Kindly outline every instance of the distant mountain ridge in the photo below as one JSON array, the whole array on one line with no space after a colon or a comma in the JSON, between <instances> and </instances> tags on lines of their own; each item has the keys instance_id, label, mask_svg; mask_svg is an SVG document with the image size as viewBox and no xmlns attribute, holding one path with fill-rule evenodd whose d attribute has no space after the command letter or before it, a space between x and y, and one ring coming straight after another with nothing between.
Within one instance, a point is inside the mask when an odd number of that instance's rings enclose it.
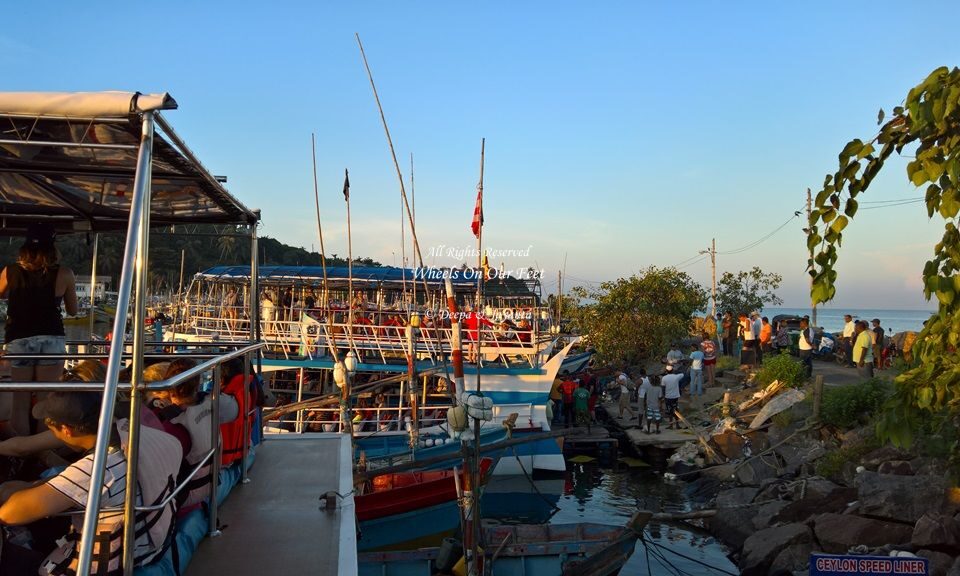
<instances>
[{"instance_id":1,"label":"distant mountain ridge","mask_svg":"<svg viewBox=\"0 0 960 576\"><path fill-rule=\"evenodd\" d=\"M151 232L149 252L149 282L152 292L156 294L177 289L180 274L181 254L184 254L184 282L186 286L195 273L217 265L248 265L250 261L250 238L242 236L233 228L208 226L204 227L191 227L190 233L176 228L157 229ZM288 245L269 237L259 237L260 265L320 266L322 261L319 253ZM62 256L61 262L72 269L77 275L90 276L93 250L93 235L81 233L57 237L57 246ZM115 287L119 277L125 233L100 233L97 274L103 277L109 276ZM11 236L7 242L0 241L0 265L6 265L15 261L23 239ZM334 254L326 257L327 266L347 266L347 259ZM354 258L354 264L364 266L383 266L370 258Z\"/></svg>"}]
</instances>

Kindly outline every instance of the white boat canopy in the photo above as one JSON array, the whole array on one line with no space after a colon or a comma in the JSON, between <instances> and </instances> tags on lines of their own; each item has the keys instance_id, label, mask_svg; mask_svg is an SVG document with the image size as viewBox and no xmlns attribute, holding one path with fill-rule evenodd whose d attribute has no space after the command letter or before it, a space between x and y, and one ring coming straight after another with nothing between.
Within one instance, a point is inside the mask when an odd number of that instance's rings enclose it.
<instances>
[{"instance_id":1,"label":"white boat canopy","mask_svg":"<svg viewBox=\"0 0 960 576\"><path fill-rule=\"evenodd\" d=\"M0 92L0 235L20 235L31 222L45 221L54 224L60 232L123 230L127 227L141 136L143 113L154 112L157 129L153 137L150 220L151 226L178 224L221 224L254 225L259 219L259 213L246 207L231 195L216 178L207 171L158 112L177 108L175 100L167 93L146 95L133 92L70 93Z\"/></svg>"}]
</instances>

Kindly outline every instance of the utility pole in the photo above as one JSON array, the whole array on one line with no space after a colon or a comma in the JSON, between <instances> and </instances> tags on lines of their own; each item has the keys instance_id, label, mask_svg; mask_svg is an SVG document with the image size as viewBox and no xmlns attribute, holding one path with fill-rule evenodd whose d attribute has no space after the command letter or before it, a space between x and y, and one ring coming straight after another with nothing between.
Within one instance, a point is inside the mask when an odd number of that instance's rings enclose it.
<instances>
[{"instance_id":1,"label":"utility pole","mask_svg":"<svg viewBox=\"0 0 960 576\"><path fill-rule=\"evenodd\" d=\"M715 237L712 241L711 247L705 250L701 250L698 254L709 254L711 258L712 280L712 287L711 291L712 299L712 308L711 317L715 319L717 312L716 281L716 244Z\"/></svg>"},{"instance_id":2,"label":"utility pole","mask_svg":"<svg viewBox=\"0 0 960 576\"><path fill-rule=\"evenodd\" d=\"M810 188L807 188L806 211L807 221L807 225L809 225L812 207L812 197ZM811 327L817 327L817 308L816 303L812 303L811 323ZM810 276L810 284L812 290L813 278Z\"/></svg>"}]
</instances>

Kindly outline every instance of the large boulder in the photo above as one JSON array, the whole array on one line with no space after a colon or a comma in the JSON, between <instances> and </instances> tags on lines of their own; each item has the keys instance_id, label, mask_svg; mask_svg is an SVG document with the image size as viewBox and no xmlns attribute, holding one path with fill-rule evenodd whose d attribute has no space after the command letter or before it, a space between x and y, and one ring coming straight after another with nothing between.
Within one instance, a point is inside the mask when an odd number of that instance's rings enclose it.
<instances>
[{"instance_id":1,"label":"large boulder","mask_svg":"<svg viewBox=\"0 0 960 576\"><path fill-rule=\"evenodd\" d=\"M909 476L887 475L865 471L857 476L855 483L858 490L858 499L860 503L860 514L867 516L905 523L914 524L927 512L942 511L946 509L947 484L944 479L930 476Z\"/></svg>"},{"instance_id":2,"label":"large boulder","mask_svg":"<svg viewBox=\"0 0 960 576\"><path fill-rule=\"evenodd\" d=\"M910 543L916 547L942 551L955 554L960 553L960 523L954 517L935 512L923 515L915 524Z\"/></svg>"},{"instance_id":3,"label":"large boulder","mask_svg":"<svg viewBox=\"0 0 960 576\"><path fill-rule=\"evenodd\" d=\"M773 500L775 501L766 502L759 505L753 518L752 523L755 529L760 530L771 526L777 523L775 519L782 510L789 505L789 502L781 500Z\"/></svg>"},{"instance_id":4,"label":"large boulder","mask_svg":"<svg viewBox=\"0 0 960 576\"><path fill-rule=\"evenodd\" d=\"M801 522L816 514L823 513L842 513L847 510L849 504L857 499L857 489L838 485L825 479L814 478L793 487L792 494L793 501L779 511L773 520L777 522Z\"/></svg>"},{"instance_id":5,"label":"large boulder","mask_svg":"<svg viewBox=\"0 0 960 576\"><path fill-rule=\"evenodd\" d=\"M743 457L743 448L745 441L745 437L739 434L734 429L728 429L720 433L712 436L711 440L716 447L717 451L729 460L735 460Z\"/></svg>"},{"instance_id":6,"label":"large boulder","mask_svg":"<svg viewBox=\"0 0 960 576\"><path fill-rule=\"evenodd\" d=\"M960 576L960 556L958 556L950 568L947 572L947 576Z\"/></svg>"},{"instance_id":7,"label":"large boulder","mask_svg":"<svg viewBox=\"0 0 960 576\"><path fill-rule=\"evenodd\" d=\"M802 524L791 524L762 530L753 534L745 541L740 561L741 576L765 576L769 574L773 562L786 548L796 545L812 545L812 536L808 527Z\"/></svg>"},{"instance_id":8,"label":"large boulder","mask_svg":"<svg viewBox=\"0 0 960 576\"><path fill-rule=\"evenodd\" d=\"M813 544L808 542L790 545L779 552L771 564L770 569L770 573L774 573L779 570L785 570L791 572L805 572L809 568L810 560L810 555L814 550Z\"/></svg>"},{"instance_id":9,"label":"large boulder","mask_svg":"<svg viewBox=\"0 0 960 576\"><path fill-rule=\"evenodd\" d=\"M861 545L871 548L891 544L903 544L909 542L912 534L911 526L851 515L843 514L825 513L814 518L814 533L824 552L840 554L846 553L851 547Z\"/></svg>"},{"instance_id":10,"label":"large boulder","mask_svg":"<svg viewBox=\"0 0 960 576\"><path fill-rule=\"evenodd\" d=\"M764 480L778 477L778 468L782 468L782 465L778 463L775 465L769 464L760 459L753 459L746 462L735 471L735 480L742 485L751 486L760 486ZM769 455L768 460L778 458L774 455Z\"/></svg>"},{"instance_id":11,"label":"large boulder","mask_svg":"<svg viewBox=\"0 0 960 576\"><path fill-rule=\"evenodd\" d=\"M749 536L755 532L752 521L759 506L751 505L743 507L718 508L716 514L709 519L710 530L716 538L734 550L740 549Z\"/></svg>"},{"instance_id":12,"label":"large boulder","mask_svg":"<svg viewBox=\"0 0 960 576\"><path fill-rule=\"evenodd\" d=\"M917 552L917 556L929 559L929 576L946 576L951 569L956 557L941 552L928 550L921 550Z\"/></svg>"},{"instance_id":13,"label":"large boulder","mask_svg":"<svg viewBox=\"0 0 960 576\"><path fill-rule=\"evenodd\" d=\"M740 506L751 503L754 499L759 491L759 489L754 487L737 487L720 492L717 496L715 502L716 508L724 508L736 506Z\"/></svg>"}]
</instances>

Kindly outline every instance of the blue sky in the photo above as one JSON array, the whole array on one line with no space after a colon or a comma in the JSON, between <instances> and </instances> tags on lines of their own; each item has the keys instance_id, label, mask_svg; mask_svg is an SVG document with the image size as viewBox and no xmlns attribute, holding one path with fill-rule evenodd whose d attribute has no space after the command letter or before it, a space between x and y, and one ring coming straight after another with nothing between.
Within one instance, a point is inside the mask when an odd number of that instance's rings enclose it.
<instances>
[{"instance_id":1,"label":"blue sky","mask_svg":"<svg viewBox=\"0 0 960 576\"><path fill-rule=\"evenodd\" d=\"M328 252L346 255L345 206L340 193L345 166L351 173L354 252L389 264L400 260L400 204L398 183L353 32L362 36L405 176L414 153L418 232L424 253L439 245L466 247L476 242L469 229L478 178L480 139L487 138L484 244L495 249L530 249L530 256L507 259L504 266L545 268L549 292L565 259L569 285L616 278L650 265L687 264L684 269L706 285L710 278L708 261L689 260L715 236L720 253L743 247L772 231L803 205L807 186L816 190L848 139L874 135L878 108L890 109L937 65L960 65L960 47L950 41L960 10L956 2L737 3L547 2L168 2L154 6L112 2L68 3L39 0L6 7L0 49L5 90L129 90L170 92L182 106L166 116L213 173L229 175L229 189L244 202L263 211L263 233L294 245L317 247L309 137L316 132L322 215ZM917 204L861 212L845 234L836 305L848 307L924 308L918 277L943 227ZM788 307L807 304L803 224L798 218L769 240L741 254L718 256L718 273L758 266L785 277L780 293ZM897 159L863 200L918 197ZM459 263L438 257L437 266Z\"/></svg>"}]
</instances>

